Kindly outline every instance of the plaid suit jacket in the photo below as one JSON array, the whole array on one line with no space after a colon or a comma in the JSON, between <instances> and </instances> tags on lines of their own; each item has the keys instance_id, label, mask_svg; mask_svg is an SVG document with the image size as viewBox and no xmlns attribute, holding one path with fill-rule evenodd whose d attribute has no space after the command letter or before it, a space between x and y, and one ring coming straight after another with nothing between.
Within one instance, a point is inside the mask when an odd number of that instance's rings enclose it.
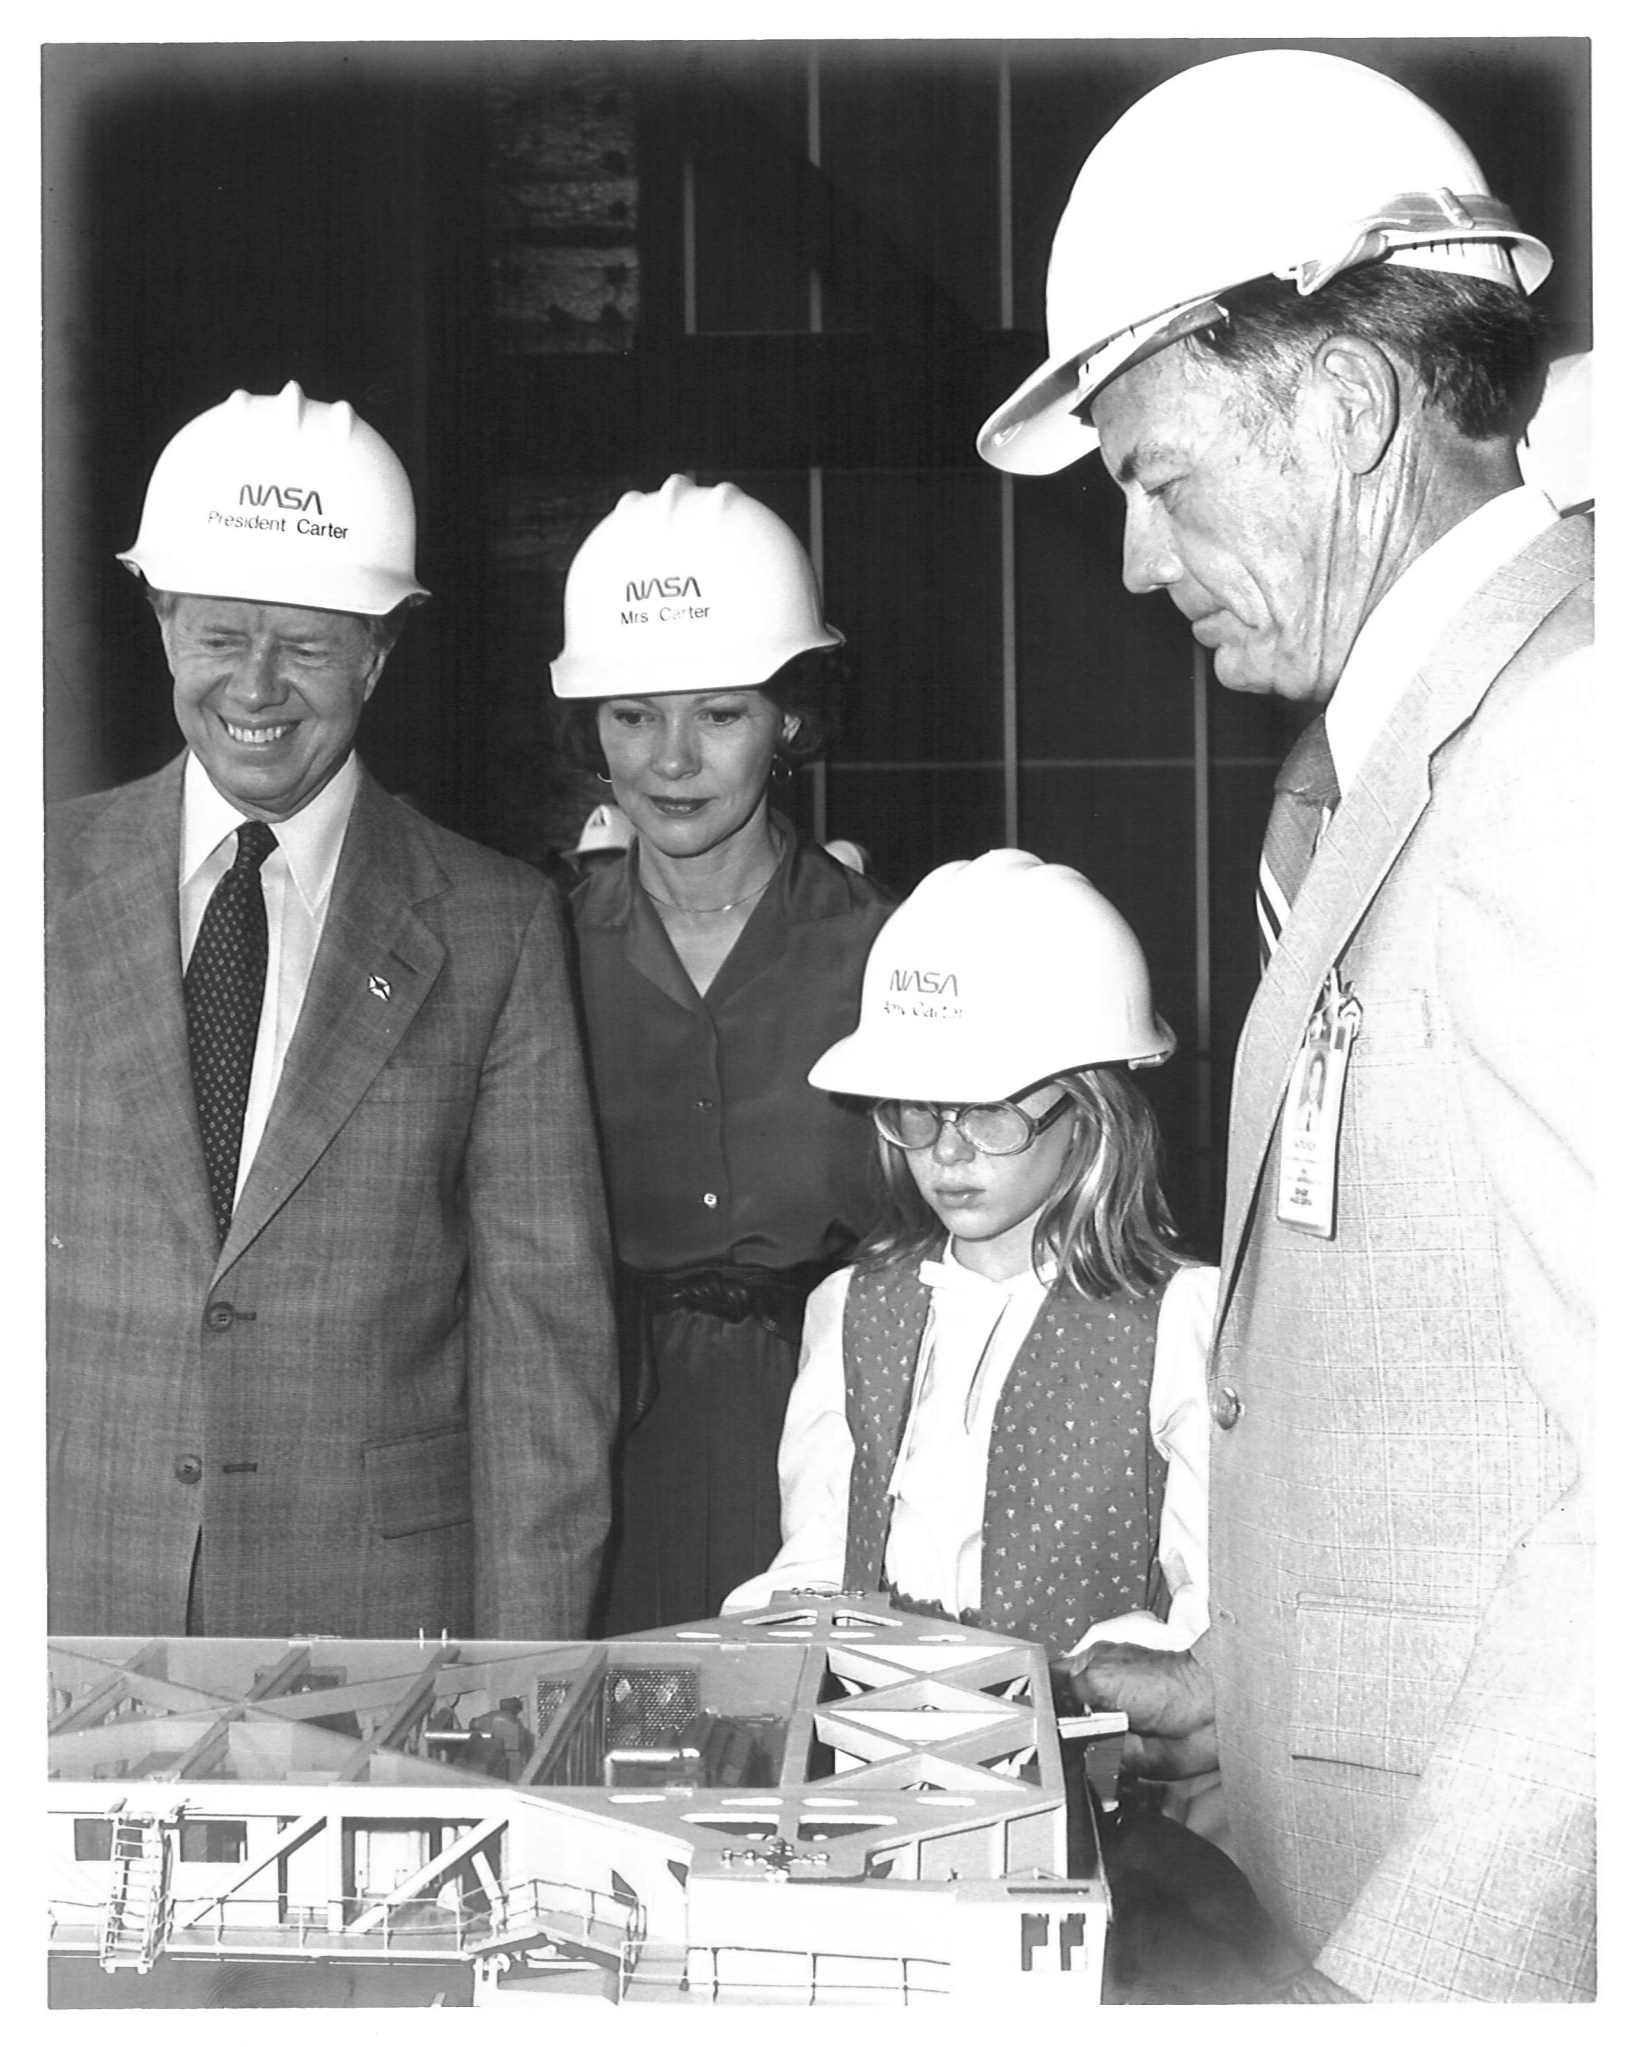
<instances>
[{"instance_id":1,"label":"plaid suit jacket","mask_svg":"<svg viewBox=\"0 0 1628 2047\"><path fill-rule=\"evenodd\" d=\"M49 1618L59 1633L183 1633L194 1545L200 1532L204 1624L210 1633L567 1637L582 1631L606 1522L614 1373L601 1190L554 896L539 875L439 828L362 779L337 869L326 924L277 1095L224 1247L217 1248L190 1079L179 961L177 886L182 760L148 780L56 807L47 828Z\"/></svg>"},{"instance_id":2,"label":"plaid suit jacket","mask_svg":"<svg viewBox=\"0 0 1628 2047\"><path fill-rule=\"evenodd\" d=\"M1550 529L1485 587L1428 656L1329 826L1248 1018L1236 1061L1215 1379L1242 1398L1236 1425L1212 1431L1212 1626L1197 1652L1214 1674L1223 1771L1242 1866L1325 1972L1363 1999L1567 1999L1592 1995L1594 1958L1591 1642L1591 1045L1597 929L1587 917L1591 822L1585 783L1600 727L1591 712L1592 523L1571 518ZM1340 1128L1336 1234L1321 1241L1276 1220L1279 1127L1290 1064L1330 965L1363 1005Z\"/></svg>"}]
</instances>

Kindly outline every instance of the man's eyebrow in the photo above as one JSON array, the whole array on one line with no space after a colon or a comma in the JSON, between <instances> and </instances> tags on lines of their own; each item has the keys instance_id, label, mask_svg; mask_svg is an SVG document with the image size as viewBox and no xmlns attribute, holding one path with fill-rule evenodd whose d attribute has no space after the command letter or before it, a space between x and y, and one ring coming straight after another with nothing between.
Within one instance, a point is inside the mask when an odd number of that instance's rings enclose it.
<instances>
[{"instance_id":1,"label":"man's eyebrow","mask_svg":"<svg viewBox=\"0 0 1628 2047\"><path fill-rule=\"evenodd\" d=\"M1171 459L1173 452L1167 444L1152 443L1132 446L1121 459L1112 472L1116 482L1124 487L1137 480L1139 473L1149 467Z\"/></svg>"}]
</instances>

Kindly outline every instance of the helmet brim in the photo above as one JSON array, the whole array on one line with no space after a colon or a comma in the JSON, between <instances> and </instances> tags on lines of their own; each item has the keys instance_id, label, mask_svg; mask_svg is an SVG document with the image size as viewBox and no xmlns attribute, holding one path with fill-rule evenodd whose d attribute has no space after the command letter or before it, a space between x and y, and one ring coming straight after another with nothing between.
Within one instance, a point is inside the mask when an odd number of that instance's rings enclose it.
<instances>
[{"instance_id":1,"label":"helmet brim","mask_svg":"<svg viewBox=\"0 0 1628 2047\"><path fill-rule=\"evenodd\" d=\"M566 651L549 664L553 693L560 700L602 700L615 697L707 692L761 687L799 653L831 649L844 644L844 635L827 625L821 634L754 649L721 650L712 648L693 660L631 661L617 664L596 656L573 656Z\"/></svg>"},{"instance_id":2,"label":"helmet brim","mask_svg":"<svg viewBox=\"0 0 1628 2047\"><path fill-rule=\"evenodd\" d=\"M207 598L267 604L361 616L385 616L407 600L431 595L422 584L397 572L348 565L339 579L330 574L320 581L321 602L316 601L319 585L303 586L301 576L235 558L214 564L197 550L172 556L146 547L121 553L115 558L154 589Z\"/></svg>"},{"instance_id":3,"label":"helmet brim","mask_svg":"<svg viewBox=\"0 0 1628 2047\"><path fill-rule=\"evenodd\" d=\"M1084 1043L1061 1032L1049 1047L1027 1047L1017 1055L999 1049L969 1058L965 1046L950 1048L946 1056L936 1059L917 1042L899 1042L890 1031L861 1028L828 1049L809 1071L809 1083L829 1092L866 1099L902 1099L953 1102L990 1102L1008 1099L1046 1076L1091 1066L1115 1064L1142 1067L1165 1063L1176 1049L1176 1036L1162 1017L1154 1016L1154 1035Z\"/></svg>"},{"instance_id":4,"label":"helmet brim","mask_svg":"<svg viewBox=\"0 0 1628 2047\"><path fill-rule=\"evenodd\" d=\"M1253 280L1234 278L1086 347L1053 354L986 420L977 437L977 452L989 465L1011 474L1054 474L1099 449L1099 434L1084 412L1108 382L1132 365L1223 315L1218 305L1213 316L1197 317L1221 295ZM1483 243L1505 248L1521 290L1529 295L1541 284L1552 266L1551 252L1537 237L1502 227L1462 239L1464 245ZM1421 252L1436 245L1439 236L1425 230L1415 234L1395 234L1386 253L1421 267L1455 268L1421 261Z\"/></svg>"}]
</instances>

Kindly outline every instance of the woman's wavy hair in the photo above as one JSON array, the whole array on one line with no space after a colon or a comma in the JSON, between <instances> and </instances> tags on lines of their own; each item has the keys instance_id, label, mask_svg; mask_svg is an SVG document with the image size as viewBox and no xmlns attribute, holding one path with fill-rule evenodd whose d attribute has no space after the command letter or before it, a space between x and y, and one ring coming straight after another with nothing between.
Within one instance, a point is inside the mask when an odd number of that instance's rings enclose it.
<instances>
[{"instance_id":1,"label":"woman's wavy hair","mask_svg":"<svg viewBox=\"0 0 1628 2047\"><path fill-rule=\"evenodd\" d=\"M1049 1076L1074 1102L1072 1137L1055 1185L1038 1217L1034 1239L1035 1264L1054 1263L1058 1284L1090 1299L1105 1299L1122 1292L1144 1297L1156 1294L1174 1271L1191 1261L1182 1250L1160 1184L1160 1136L1150 1103L1123 1066L1099 1064ZM904 1151L878 1137L878 1156L891 1212L870 1231L853 1256L865 1272L891 1267L938 1249L943 1240L943 1225L919 1191Z\"/></svg>"},{"instance_id":2,"label":"woman's wavy hair","mask_svg":"<svg viewBox=\"0 0 1628 2047\"><path fill-rule=\"evenodd\" d=\"M793 768L822 754L837 736L841 694L848 673L843 648L807 650L794 656L763 683L755 686L782 711L800 720L792 739L776 741L775 761ZM556 703L556 746L573 765L604 779L608 767L598 735L598 713L603 699L568 699Z\"/></svg>"}]
</instances>

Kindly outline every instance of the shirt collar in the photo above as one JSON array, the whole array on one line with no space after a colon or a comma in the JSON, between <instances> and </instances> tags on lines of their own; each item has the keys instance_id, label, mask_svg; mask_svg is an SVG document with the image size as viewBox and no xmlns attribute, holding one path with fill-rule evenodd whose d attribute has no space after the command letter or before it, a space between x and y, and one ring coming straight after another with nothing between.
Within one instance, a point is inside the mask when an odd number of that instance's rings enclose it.
<instances>
[{"instance_id":1,"label":"shirt collar","mask_svg":"<svg viewBox=\"0 0 1628 2047\"><path fill-rule=\"evenodd\" d=\"M273 825L278 847L307 911L314 914L324 903L331 888L349 818L359 786L360 768L353 751L332 779L296 814ZM184 776L180 879L184 887L223 841L246 821L244 816L215 786L195 754L188 753Z\"/></svg>"},{"instance_id":2,"label":"shirt collar","mask_svg":"<svg viewBox=\"0 0 1628 2047\"><path fill-rule=\"evenodd\" d=\"M757 927L817 921L846 915L857 905L887 900L869 879L859 876L808 842L778 810L771 817L784 837L781 859L765 895L774 903L772 917L753 917ZM638 849L636 841L625 858L577 883L571 895L574 918L580 927L602 928L628 925L634 916Z\"/></svg>"},{"instance_id":3,"label":"shirt collar","mask_svg":"<svg viewBox=\"0 0 1628 2047\"><path fill-rule=\"evenodd\" d=\"M1326 711L1326 734L1342 791L1351 786L1378 735L1428 653L1466 602L1502 565L1529 545L1558 516L1550 499L1536 486L1522 485L1493 498L1456 525L1409 565L1362 625Z\"/></svg>"},{"instance_id":4,"label":"shirt collar","mask_svg":"<svg viewBox=\"0 0 1628 2047\"><path fill-rule=\"evenodd\" d=\"M948 1240L940 1258L923 1260L918 1269L919 1280L930 1287L950 1286L983 1292L992 1301L997 1297L1008 1299L1031 1293L1042 1295L1047 1291L1054 1276L1050 1261L1046 1261L1043 1272L1037 1273L1032 1266L1007 1279L998 1281L989 1279L967 1266L957 1257L954 1238Z\"/></svg>"}]
</instances>

